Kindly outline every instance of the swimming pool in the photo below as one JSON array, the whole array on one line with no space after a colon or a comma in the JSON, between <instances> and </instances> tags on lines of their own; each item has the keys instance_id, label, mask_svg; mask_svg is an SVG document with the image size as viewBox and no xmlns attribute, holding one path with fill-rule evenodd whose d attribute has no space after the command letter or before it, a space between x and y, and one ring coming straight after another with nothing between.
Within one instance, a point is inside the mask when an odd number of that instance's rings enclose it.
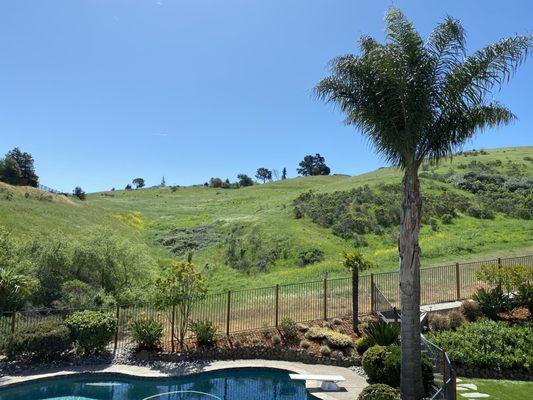
<instances>
[{"instance_id":1,"label":"swimming pool","mask_svg":"<svg viewBox=\"0 0 533 400\"><path fill-rule=\"evenodd\" d=\"M45 400L142 400L152 396L151 400L308 400L317 398L307 393L303 382L291 381L287 372L268 368L236 368L203 373L185 377L165 378L161 379L151 378L136 379L105 375L87 376L72 376L61 378L54 378L15 386L10 388L0 389L0 400ZM170 394L163 393L178 392Z\"/></svg>"}]
</instances>

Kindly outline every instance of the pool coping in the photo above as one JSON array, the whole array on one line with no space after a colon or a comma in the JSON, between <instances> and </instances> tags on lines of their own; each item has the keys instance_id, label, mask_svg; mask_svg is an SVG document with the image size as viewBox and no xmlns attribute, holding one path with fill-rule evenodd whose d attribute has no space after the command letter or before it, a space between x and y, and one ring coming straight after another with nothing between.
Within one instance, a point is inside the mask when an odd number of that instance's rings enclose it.
<instances>
[{"instance_id":1,"label":"pool coping","mask_svg":"<svg viewBox=\"0 0 533 400\"><path fill-rule=\"evenodd\" d=\"M303 374L338 375L344 376L347 380L339 384L341 391L337 392L325 392L320 389L320 382L312 381L306 381L306 388L309 393L321 400L339 400L356 399L361 390L368 384L364 378L348 368L315 364L306 364L298 362L293 362L270 360L254 359L250 360L210 361L203 365L187 371L187 365L177 363L174 370L167 372L156 367L121 364L98 365L92 366L73 366L69 368L60 368L51 372L50 370L34 371L30 374L0 376L0 389L57 378L58 379L74 375L83 377L92 376L113 376L125 378L150 379L164 379L196 375L204 372L226 370L242 368L269 368Z\"/></svg>"}]
</instances>

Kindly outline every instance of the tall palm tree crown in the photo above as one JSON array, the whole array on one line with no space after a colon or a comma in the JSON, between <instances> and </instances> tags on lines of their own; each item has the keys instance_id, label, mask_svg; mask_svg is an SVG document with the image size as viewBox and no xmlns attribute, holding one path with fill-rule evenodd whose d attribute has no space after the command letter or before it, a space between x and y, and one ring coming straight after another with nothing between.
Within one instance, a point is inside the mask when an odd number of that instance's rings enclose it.
<instances>
[{"instance_id":1,"label":"tall palm tree crown","mask_svg":"<svg viewBox=\"0 0 533 400\"><path fill-rule=\"evenodd\" d=\"M422 203L417 171L424 160L436 162L443 157L450 156L475 134L487 127L505 125L516 118L508 108L489 98L490 92L509 80L517 68L530 54L533 48L533 37L529 35L515 35L488 46L470 55L466 55L465 32L459 20L447 17L437 26L425 41L399 9L392 7L386 14L386 41L382 44L367 36L361 37L359 45L360 55L344 55L331 61L331 75L321 80L314 90L318 97L339 107L345 116L346 124L356 126L387 161L400 167L404 171L402 204L399 239L401 312L402 318L402 359L401 382L402 399L417 399L424 396L420 363L420 268L418 239Z\"/></svg>"}]
</instances>

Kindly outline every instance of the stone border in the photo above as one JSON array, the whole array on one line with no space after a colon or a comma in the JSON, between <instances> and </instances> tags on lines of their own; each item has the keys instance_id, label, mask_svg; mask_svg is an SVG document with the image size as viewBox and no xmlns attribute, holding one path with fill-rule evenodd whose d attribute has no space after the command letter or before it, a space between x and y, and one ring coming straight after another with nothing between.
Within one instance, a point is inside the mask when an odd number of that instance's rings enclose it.
<instances>
[{"instance_id":1,"label":"stone border","mask_svg":"<svg viewBox=\"0 0 533 400\"><path fill-rule=\"evenodd\" d=\"M125 378L150 379L169 379L175 377L191 376L204 372L242 368L269 368L297 373L343 375L347 380L340 385L343 391L335 392L321 392L319 382L310 381L305 384L309 393L321 400L335 400L356 399L358 395L368 384L365 379L352 370L343 367L307 364L296 362L278 361L257 359L255 360L216 361L207 362L203 365L175 364L173 369L165 370L152 367L116 364L108 366L76 367L61 369L53 372L45 371L38 371L30 375L6 376L0 378L0 389L11 387L27 383L51 379L57 379L74 375L81 376L115 376Z\"/></svg>"}]
</instances>

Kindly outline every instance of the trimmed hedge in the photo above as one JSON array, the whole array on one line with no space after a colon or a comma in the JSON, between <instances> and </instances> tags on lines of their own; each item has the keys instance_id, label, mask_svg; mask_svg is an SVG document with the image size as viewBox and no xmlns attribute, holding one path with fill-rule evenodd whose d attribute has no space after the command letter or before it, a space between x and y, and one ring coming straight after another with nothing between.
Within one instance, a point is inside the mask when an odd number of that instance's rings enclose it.
<instances>
[{"instance_id":1,"label":"trimmed hedge","mask_svg":"<svg viewBox=\"0 0 533 400\"><path fill-rule=\"evenodd\" d=\"M401 355L400 347L396 345L386 346L388 347L376 345L372 347L365 352L362 358L362 367L372 382L383 383L395 387L400 387ZM434 379L433 374L433 370L431 362L424 355L422 358L422 369L423 381L426 392L429 392Z\"/></svg>"},{"instance_id":2,"label":"trimmed hedge","mask_svg":"<svg viewBox=\"0 0 533 400\"><path fill-rule=\"evenodd\" d=\"M66 326L70 329L72 338L74 342L75 348L78 353L87 354L94 354L103 351L107 345L111 342L115 331L116 323L115 318L112 314L98 311L81 311L69 315L65 322Z\"/></svg>"},{"instance_id":3,"label":"trimmed hedge","mask_svg":"<svg viewBox=\"0 0 533 400\"><path fill-rule=\"evenodd\" d=\"M8 358L12 359L23 356L37 359L50 360L58 357L63 353L69 350L71 345L70 332L68 328L63 324L55 321L44 321L17 331L6 340L4 351Z\"/></svg>"},{"instance_id":4,"label":"trimmed hedge","mask_svg":"<svg viewBox=\"0 0 533 400\"><path fill-rule=\"evenodd\" d=\"M479 321L465 324L459 327L454 331L446 331L430 334L429 339L438 346L446 349L453 363L466 367L497 368L503 369L530 370L533 366L533 323L509 326L504 322L498 322L484 319Z\"/></svg>"},{"instance_id":5,"label":"trimmed hedge","mask_svg":"<svg viewBox=\"0 0 533 400\"><path fill-rule=\"evenodd\" d=\"M385 384L373 384L364 388L362 392L358 396L357 400L401 400L397 390Z\"/></svg>"}]
</instances>

